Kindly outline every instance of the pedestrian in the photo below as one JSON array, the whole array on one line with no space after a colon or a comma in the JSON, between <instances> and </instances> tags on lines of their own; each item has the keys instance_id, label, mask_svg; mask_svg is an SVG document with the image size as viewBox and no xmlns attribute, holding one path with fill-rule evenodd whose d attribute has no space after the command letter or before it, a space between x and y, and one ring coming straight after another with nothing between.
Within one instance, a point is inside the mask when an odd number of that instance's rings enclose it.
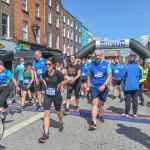
<instances>
[{"instance_id":1,"label":"pedestrian","mask_svg":"<svg viewBox=\"0 0 150 150\"><path fill-rule=\"evenodd\" d=\"M102 122L103 124L104 120L103 116L104 110L104 104L106 100L108 94L109 88L108 90L108 85L112 77L112 71L109 63L106 61L102 59L102 52L99 48L98 50L95 50L94 53L95 60L90 63L89 66L89 75L88 82L87 91L89 90L91 98L92 98L92 110L91 112L92 116L92 120L89 126L90 131L91 130L96 129L96 125L97 111L98 105L99 107L99 111L98 120Z\"/></svg>"},{"instance_id":2,"label":"pedestrian","mask_svg":"<svg viewBox=\"0 0 150 150\"><path fill-rule=\"evenodd\" d=\"M5 118L6 120L11 118L12 116L10 112L9 111L7 101L7 97L9 96L10 92L11 92L9 86L11 80L15 86L17 91L20 91L20 89L18 85L16 80L15 80L13 75L10 70L9 70L4 67L4 64L1 60L0 62L0 110L1 114L3 112L7 112L7 114Z\"/></svg>"},{"instance_id":3,"label":"pedestrian","mask_svg":"<svg viewBox=\"0 0 150 150\"><path fill-rule=\"evenodd\" d=\"M75 55L71 55L70 58L70 63L67 67L66 70L67 68L67 74L71 79L72 80L68 83L67 88L67 92L66 107L64 113L64 115L68 115L70 112L69 113L70 102L73 90L74 90L75 96L75 111L78 111L79 109L79 94L81 86L80 81L81 68L79 64L78 65L76 61L76 57Z\"/></svg>"},{"instance_id":4,"label":"pedestrian","mask_svg":"<svg viewBox=\"0 0 150 150\"><path fill-rule=\"evenodd\" d=\"M112 67L112 77L113 81L112 79L113 89L113 97L114 95L113 99L116 99L117 95L117 88L119 92L119 94L118 98L121 98L121 82L122 82L121 78L121 74L123 67L123 65L119 63L119 59L116 58L114 61L115 63Z\"/></svg>"},{"instance_id":5,"label":"pedestrian","mask_svg":"<svg viewBox=\"0 0 150 150\"><path fill-rule=\"evenodd\" d=\"M42 136L42 137L39 138L39 142L41 142L43 143L49 140L49 136L50 118L50 110L52 102L54 103L55 110L56 110L59 121L59 132L62 132L64 127L63 126L62 117L63 119L62 111L61 113L62 98L60 90L61 86L68 83L70 80L70 78L66 75L65 75L59 71L55 69L56 63L56 61L54 57L50 57L52 58L48 58L46 62L47 71L46 72L42 74L41 78L43 83L45 86L43 90L45 91L43 106L44 110L44 132Z\"/></svg>"},{"instance_id":6,"label":"pedestrian","mask_svg":"<svg viewBox=\"0 0 150 150\"><path fill-rule=\"evenodd\" d=\"M19 111L22 111L25 107L25 103L27 92L30 92L30 89L34 87L30 87L34 85L32 84L34 79L34 74L32 69L31 68L29 63L26 62L24 63L25 69L23 72L23 79L22 94L22 99L21 104L18 108Z\"/></svg>"},{"instance_id":7,"label":"pedestrian","mask_svg":"<svg viewBox=\"0 0 150 150\"><path fill-rule=\"evenodd\" d=\"M35 53L35 58L33 62L33 68L35 69L37 77L36 76L37 81L36 79L36 85L37 97L39 104L38 102L38 106L37 109L41 109L42 105L43 94L44 94L42 91L42 85L43 87L42 83L41 78L40 78L43 72L44 73L46 71L46 67L45 62L46 64L46 59L42 58L42 53L38 50L36 50Z\"/></svg>"},{"instance_id":8,"label":"pedestrian","mask_svg":"<svg viewBox=\"0 0 150 150\"><path fill-rule=\"evenodd\" d=\"M122 71L121 76L123 80L123 89L125 100L125 113L120 115L127 117L129 116L129 115L131 103L132 101L133 109L133 115L131 116L135 117L137 116L138 104L138 97L139 85L139 81L142 77L142 73L140 68L139 67L135 62L135 56L130 56L129 59L129 64L125 67L124 67Z\"/></svg>"}]
</instances>

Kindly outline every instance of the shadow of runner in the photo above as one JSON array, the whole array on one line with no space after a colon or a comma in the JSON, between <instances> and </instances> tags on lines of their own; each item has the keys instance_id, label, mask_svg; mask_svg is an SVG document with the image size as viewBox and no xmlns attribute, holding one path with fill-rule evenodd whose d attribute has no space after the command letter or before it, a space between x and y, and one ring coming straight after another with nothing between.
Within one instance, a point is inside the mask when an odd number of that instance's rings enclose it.
<instances>
[{"instance_id":1,"label":"shadow of runner","mask_svg":"<svg viewBox=\"0 0 150 150\"><path fill-rule=\"evenodd\" d=\"M5 147L1 145L0 146L0 150L6 149L5 148Z\"/></svg>"},{"instance_id":2,"label":"shadow of runner","mask_svg":"<svg viewBox=\"0 0 150 150\"><path fill-rule=\"evenodd\" d=\"M142 132L141 131L141 130L135 127L128 127L122 124L118 124L116 125L121 128L117 129L116 128L116 132L119 134L123 134L130 139L134 140L134 141L139 143L143 145L149 149L150 149L150 136L149 136L146 134Z\"/></svg>"},{"instance_id":3,"label":"shadow of runner","mask_svg":"<svg viewBox=\"0 0 150 150\"><path fill-rule=\"evenodd\" d=\"M111 107L107 108L107 110L111 110L112 112L121 114L124 113L124 109L122 108L118 108L113 106L109 106Z\"/></svg>"}]
</instances>

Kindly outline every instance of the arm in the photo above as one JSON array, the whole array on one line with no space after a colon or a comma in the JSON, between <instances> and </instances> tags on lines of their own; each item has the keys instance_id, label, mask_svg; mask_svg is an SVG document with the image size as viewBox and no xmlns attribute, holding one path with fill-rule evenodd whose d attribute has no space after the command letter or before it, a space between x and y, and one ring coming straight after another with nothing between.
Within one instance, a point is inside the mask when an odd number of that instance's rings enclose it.
<instances>
[{"instance_id":1,"label":"arm","mask_svg":"<svg viewBox=\"0 0 150 150\"><path fill-rule=\"evenodd\" d=\"M73 80L76 81L79 77L80 79L81 70L80 68L77 73L77 74Z\"/></svg>"},{"instance_id":2,"label":"arm","mask_svg":"<svg viewBox=\"0 0 150 150\"><path fill-rule=\"evenodd\" d=\"M13 78L11 79L16 88L17 91L20 91L20 89L15 78Z\"/></svg>"}]
</instances>

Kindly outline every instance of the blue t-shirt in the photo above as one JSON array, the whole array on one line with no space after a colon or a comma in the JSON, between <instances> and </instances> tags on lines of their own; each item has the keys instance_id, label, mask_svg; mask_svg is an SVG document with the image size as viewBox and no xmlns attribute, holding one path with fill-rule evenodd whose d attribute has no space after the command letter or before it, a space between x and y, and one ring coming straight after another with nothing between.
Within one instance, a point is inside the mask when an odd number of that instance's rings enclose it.
<instances>
[{"instance_id":1,"label":"blue t-shirt","mask_svg":"<svg viewBox=\"0 0 150 150\"><path fill-rule=\"evenodd\" d=\"M142 73L141 70L138 65L133 63L134 64L129 64L123 68L121 75L123 82L123 91L138 90L139 90L139 81L142 77Z\"/></svg>"},{"instance_id":2,"label":"blue t-shirt","mask_svg":"<svg viewBox=\"0 0 150 150\"><path fill-rule=\"evenodd\" d=\"M103 85L106 81L107 79L107 75L111 73L112 71L110 65L107 61L103 60L99 63L95 62L97 61L92 61L89 66L89 74L91 74L91 86L94 87L98 87L98 88Z\"/></svg>"},{"instance_id":3,"label":"blue t-shirt","mask_svg":"<svg viewBox=\"0 0 150 150\"><path fill-rule=\"evenodd\" d=\"M89 64L84 64L86 65L81 65L81 73L80 78L83 79L88 77L89 71Z\"/></svg>"},{"instance_id":4,"label":"blue t-shirt","mask_svg":"<svg viewBox=\"0 0 150 150\"><path fill-rule=\"evenodd\" d=\"M0 72L0 86L2 86L6 84L9 84L10 83L10 79L12 79L14 77L10 70L6 69L4 71Z\"/></svg>"},{"instance_id":5,"label":"blue t-shirt","mask_svg":"<svg viewBox=\"0 0 150 150\"><path fill-rule=\"evenodd\" d=\"M46 64L45 66L46 62L46 59L42 58L40 60L36 60L36 58L33 62L33 67L36 71L37 75L37 79L40 80L40 78L43 72L44 73L46 70Z\"/></svg>"},{"instance_id":6,"label":"blue t-shirt","mask_svg":"<svg viewBox=\"0 0 150 150\"><path fill-rule=\"evenodd\" d=\"M23 64L21 64L17 66L15 70L16 73L18 73L18 79L19 81L23 80L23 72L25 68Z\"/></svg>"},{"instance_id":7,"label":"blue t-shirt","mask_svg":"<svg viewBox=\"0 0 150 150\"><path fill-rule=\"evenodd\" d=\"M121 72L123 68L122 64L116 64L112 66L112 78L115 80L121 80Z\"/></svg>"}]
</instances>

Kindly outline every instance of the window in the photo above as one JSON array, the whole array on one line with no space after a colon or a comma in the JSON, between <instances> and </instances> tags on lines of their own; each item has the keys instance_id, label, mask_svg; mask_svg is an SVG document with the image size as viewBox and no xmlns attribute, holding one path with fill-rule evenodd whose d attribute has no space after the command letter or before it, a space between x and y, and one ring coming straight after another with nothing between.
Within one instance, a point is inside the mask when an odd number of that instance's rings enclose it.
<instances>
[{"instance_id":1,"label":"window","mask_svg":"<svg viewBox=\"0 0 150 150\"><path fill-rule=\"evenodd\" d=\"M78 50L78 48L76 48L76 53Z\"/></svg>"},{"instance_id":2,"label":"window","mask_svg":"<svg viewBox=\"0 0 150 150\"><path fill-rule=\"evenodd\" d=\"M73 31L71 31L71 40L73 40Z\"/></svg>"},{"instance_id":3,"label":"window","mask_svg":"<svg viewBox=\"0 0 150 150\"><path fill-rule=\"evenodd\" d=\"M56 4L56 11L59 12L59 4Z\"/></svg>"},{"instance_id":4,"label":"window","mask_svg":"<svg viewBox=\"0 0 150 150\"><path fill-rule=\"evenodd\" d=\"M2 37L7 38L9 37L9 18L7 14L2 13Z\"/></svg>"},{"instance_id":5,"label":"window","mask_svg":"<svg viewBox=\"0 0 150 150\"><path fill-rule=\"evenodd\" d=\"M40 44L40 29L39 27L36 31L36 43L39 44Z\"/></svg>"},{"instance_id":6,"label":"window","mask_svg":"<svg viewBox=\"0 0 150 150\"><path fill-rule=\"evenodd\" d=\"M78 26L76 24L76 30L78 30Z\"/></svg>"},{"instance_id":7,"label":"window","mask_svg":"<svg viewBox=\"0 0 150 150\"><path fill-rule=\"evenodd\" d=\"M7 3L9 3L9 0L1 0Z\"/></svg>"},{"instance_id":8,"label":"window","mask_svg":"<svg viewBox=\"0 0 150 150\"><path fill-rule=\"evenodd\" d=\"M68 29L67 32L67 36L68 40L70 36L69 32L70 33Z\"/></svg>"},{"instance_id":9,"label":"window","mask_svg":"<svg viewBox=\"0 0 150 150\"><path fill-rule=\"evenodd\" d=\"M78 42L78 36L76 34L76 42Z\"/></svg>"},{"instance_id":10,"label":"window","mask_svg":"<svg viewBox=\"0 0 150 150\"><path fill-rule=\"evenodd\" d=\"M63 45L63 50L65 54L66 52L66 47L64 43Z\"/></svg>"},{"instance_id":11,"label":"window","mask_svg":"<svg viewBox=\"0 0 150 150\"><path fill-rule=\"evenodd\" d=\"M52 15L50 11L48 13L48 23L51 24L52 22Z\"/></svg>"},{"instance_id":12,"label":"window","mask_svg":"<svg viewBox=\"0 0 150 150\"><path fill-rule=\"evenodd\" d=\"M28 40L28 23L25 21L23 21L23 40L26 41Z\"/></svg>"},{"instance_id":13,"label":"window","mask_svg":"<svg viewBox=\"0 0 150 150\"><path fill-rule=\"evenodd\" d=\"M22 9L26 11L27 11L27 0L22 0Z\"/></svg>"},{"instance_id":14,"label":"window","mask_svg":"<svg viewBox=\"0 0 150 150\"><path fill-rule=\"evenodd\" d=\"M67 25L71 24L70 23L70 20L68 18Z\"/></svg>"},{"instance_id":15,"label":"window","mask_svg":"<svg viewBox=\"0 0 150 150\"><path fill-rule=\"evenodd\" d=\"M59 28L59 17L56 17L56 27Z\"/></svg>"},{"instance_id":16,"label":"window","mask_svg":"<svg viewBox=\"0 0 150 150\"><path fill-rule=\"evenodd\" d=\"M59 36L57 34L56 39L56 49L59 49Z\"/></svg>"},{"instance_id":17,"label":"window","mask_svg":"<svg viewBox=\"0 0 150 150\"><path fill-rule=\"evenodd\" d=\"M63 22L65 23L66 18L64 14L63 15Z\"/></svg>"},{"instance_id":18,"label":"window","mask_svg":"<svg viewBox=\"0 0 150 150\"><path fill-rule=\"evenodd\" d=\"M64 26L63 29L63 37L65 37L66 32L65 34L66 31Z\"/></svg>"},{"instance_id":19,"label":"window","mask_svg":"<svg viewBox=\"0 0 150 150\"><path fill-rule=\"evenodd\" d=\"M48 32L48 47L52 47L52 33L50 32Z\"/></svg>"},{"instance_id":20,"label":"window","mask_svg":"<svg viewBox=\"0 0 150 150\"><path fill-rule=\"evenodd\" d=\"M73 27L73 21L71 21L71 27Z\"/></svg>"},{"instance_id":21,"label":"window","mask_svg":"<svg viewBox=\"0 0 150 150\"><path fill-rule=\"evenodd\" d=\"M81 45L81 35L79 38L79 42Z\"/></svg>"},{"instance_id":22,"label":"window","mask_svg":"<svg viewBox=\"0 0 150 150\"><path fill-rule=\"evenodd\" d=\"M40 17L39 14L40 8L39 4L36 4L36 17L39 18Z\"/></svg>"},{"instance_id":23,"label":"window","mask_svg":"<svg viewBox=\"0 0 150 150\"><path fill-rule=\"evenodd\" d=\"M52 5L52 1L50 0L48 0L48 5L51 6Z\"/></svg>"},{"instance_id":24,"label":"window","mask_svg":"<svg viewBox=\"0 0 150 150\"><path fill-rule=\"evenodd\" d=\"M81 26L79 29L79 32L81 32Z\"/></svg>"}]
</instances>

